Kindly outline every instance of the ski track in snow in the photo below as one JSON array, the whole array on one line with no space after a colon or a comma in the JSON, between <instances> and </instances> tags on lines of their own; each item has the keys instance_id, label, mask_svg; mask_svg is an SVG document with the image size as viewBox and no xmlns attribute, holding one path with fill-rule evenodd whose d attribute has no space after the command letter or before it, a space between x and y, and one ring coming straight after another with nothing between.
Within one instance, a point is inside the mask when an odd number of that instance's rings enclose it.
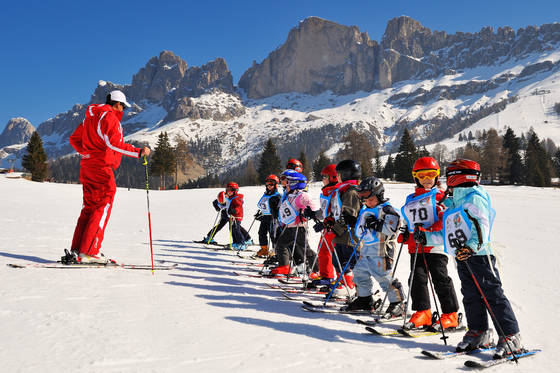
<instances>
[{"instance_id":1,"label":"ski track in snow","mask_svg":"<svg viewBox=\"0 0 560 373\"><path fill-rule=\"evenodd\" d=\"M13 269L4 264L15 262L43 262L57 259L69 245L81 205L81 186L32 182L0 176L0 192L4 196L0 218L3 238L0 242L0 325L0 358L4 372L50 372L69 371L92 372L236 372L362 371L423 372L461 370L464 357L436 362L417 357L422 349L441 351L448 350L437 336L414 339L374 336L353 321L357 316L305 312L297 302L281 299L280 292L263 285L276 280L234 276L232 271L240 269L230 261L244 261L229 251L212 251L190 241L205 236L216 216L211 203L220 189L168 191L150 191L155 260L179 264L175 270L158 272L111 269L57 270L37 268ZM557 293L560 282L556 272L560 258L557 242L560 225L556 215L560 202L560 189L503 186L487 188L497 213L493 236L505 290L519 319L524 342L528 347L545 349L538 357L523 360L518 367L503 364L494 371L536 372L555 371L560 360L556 328L550 326L560 305ZM103 245L105 254L127 263L150 263L145 191L119 188ZM249 226L264 187L243 187L240 192L245 194L245 228ZM400 208L413 185L386 183L386 189L393 205ZM397 275L404 284L408 276L408 255L403 254ZM454 265L448 266L460 297L459 284ZM317 247L320 236L310 231L311 247ZM454 346L461 338L461 333L451 334L448 343ZM216 236L219 243L228 241L225 228ZM317 199L320 187L313 183L309 191ZM256 223L251 232L255 240L258 227Z\"/></svg>"}]
</instances>

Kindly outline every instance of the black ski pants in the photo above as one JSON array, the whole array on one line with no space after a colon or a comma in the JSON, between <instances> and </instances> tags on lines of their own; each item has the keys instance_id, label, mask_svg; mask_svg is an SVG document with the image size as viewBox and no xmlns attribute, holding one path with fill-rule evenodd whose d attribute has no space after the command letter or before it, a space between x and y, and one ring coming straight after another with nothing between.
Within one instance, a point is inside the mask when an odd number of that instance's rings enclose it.
<instances>
[{"instance_id":1,"label":"black ski pants","mask_svg":"<svg viewBox=\"0 0 560 373\"><path fill-rule=\"evenodd\" d=\"M489 261L487 256L479 256L475 255L466 260L472 271L476 280L480 286L499 324L506 335L514 334L519 332L519 326L509 301L504 294L498 271L495 265L495 257L490 255L491 261ZM488 315L484 301L465 263L461 261L457 261L458 272L461 283L461 291L463 295L463 303L467 320L468 328L472 330L488 330ZM491 265L495 273L492 273Z\"/></svg>"},{"instance_id":2,"label":"black ski pants","mask_svg":"<svg viewBox=\"0 0 560 373\"><path fill-rule=\"evenodd\" d=\"M458 311L459 305L452 279L449 277L447 269L448 262L448 258L445 254L419 253L418 255L415 268L413 269L415 253L412 253L410 262L411 268L411 277L414 272L413 282L411 286L412 310L419 311L431 308L430 298L430 294L428 286L428 270L431 277L433 285L441 306L441 313L450 313ZM424 257L426 261L428 269L426 272L426 266L424 262Z\"/></svg>"},{"instance_id":3,"label":"black ski pants","mask_svg":"<svg viewBox=\"0 0 560 373\"><path fill-rule=\"evenodd\" d=\"M213 239L219 231L227 224L229 219L227 213L225 209L222 209L220 215L220 219L217 225L213 227L212 228L212 229L207 233L206 238L212 237Z\"/></svg>"},{"instance_id":4,"label":"black ski pants","mask_svg":"<svg viewBox=\"0 0 560 373\"><path fill-rule=\"evenodd\" d=\"M305 258L308 268L315 263L313 268L310 269L315 273L318 269L318 264L315 259L317 254L308 247L307 248L306 231L304 227L288 227L283 232L278 238L276 245L276 256L279 262L278 266L284 266L290 264L290 255L293 248L294 254L293 263L296 265L303 263ZM295 249L294 246L294 241L295 243Z\"/></svg>"},{"instance_id":5,"label":"black ski pants","mask_svg":"<svg viewBox=\"0 0 560 373\"><path fill-rule=\"evenodd\" d=\"M334 248L336 253L337 254L332 256L333 265L337 273L346 266L346 264L350 261L349 267L347 268L346 273L353 269L356 263L357 259L358 253L352 256L353 250L354 252L354 247L349 245L341 244L335 244ZM337 261L337 257L340 262Z\"/></svg>"},{"instance_id":6,"label":"black ski pants","mask_svg":"<svg viewBox=\"0 0 560 373\"><path fill-rule=\"evenodd\" d=\"M232 219L232 239L234 244L243 243L251 239L247 231L241 226L241 222L238 221L234 219Z\"/></svg>"},{"instance_id":7,"label":"black ski pants","mask_svg":"<svg viewBox=\"0 0 560 373\"><path fill-rule=\"evenodd\" d=\"M268 246L268 237L270 234L271 240L272 243L273 241L273 234L272 225L273 227L272 220L272 215L265 215L261 217L260 224L258 232L259 240L259 245L262 246Z\"/></svg>"}]
</instances>

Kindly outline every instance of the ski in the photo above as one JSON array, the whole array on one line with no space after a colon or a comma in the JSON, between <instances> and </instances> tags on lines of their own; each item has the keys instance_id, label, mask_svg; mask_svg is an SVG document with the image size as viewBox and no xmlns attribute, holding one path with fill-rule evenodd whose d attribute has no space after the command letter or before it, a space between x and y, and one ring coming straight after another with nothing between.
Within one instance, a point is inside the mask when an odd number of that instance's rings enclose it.
<instances>
[{"instance_id":1,"label":"ski","mask_svg":"<svg viewBox=\"0 0 560 373\"><path fill-rule=\"evenodd\" d=\"M379 329L372 326L366 326L365 329L366 330L371 333L376 335L383 336L398 336L399 334L397 330L385 328L386 329Z\"/></svg>"},{"instance_id":2,"label":"ski","mask_svg":"<svg viewBox=\"0 0 560 373\"><path fill-rule=\"evenodd\" d=\"M498 359L483 361L468 360L463 363L466 367L478 369L483 369L495 366L501 364L509 362L514 362L515 360L513 356L506 356L506 357ZM540 349L534 349L530 350L526 350L522 352L514 355L519 359L532 356L543 350Z\"/></svg>"},{"instance_id":3,"label":"ski","mask_svg":"<svg viewBox=\"0 0 560 373\"><path fill-rule=\"evenodd\" d=\"M374 319L372 320L368 320L356 319L356 323L367 326L376 326L376 325L390 322L394 321L403 320L402 316L396 317L386 318L382 316L384 315L374 314Z\"/></svg>"},{"instance_id":4,"label":"ski","mask_svg":"<svg viewBox=\"0 0 560 373\"><path fill-rule=\"evenodd\" d=\"M120 268L125 269L148 270L152 270L152 265L135 264L111 263L104 264L94 263L86 264L82 263L72 264L63 264L59 262L51 262L49 263L26 263L22 264L16 263L8 263L7 266L14 268L43 268L66 269L74 269L97 268ZM153 270L170 270L177 267L177 263L172 265L154 265Z\"/></svg>"},{"instance_id":5,"label":"ski","mask_svg":"<svg viewBox=\"0 0 560 373\"><path fill-rule=\"evenodd\" d=\"M279 276L285 277L285 275L266 275L262 274L246 273L237 271L233 271L234 274L238 276L244 276L256 278L275 279L280 278L276 276Z\"/></svg>"},{"instance_id":6,"label":"ski","mask_svg":"<svg viewBox=\"0 0 560 373\"><path fill-rule=\"evenodd\" d=\"M429 336L437 335L441 334L441 331L436 329L433 327L424 328L406 329L400 328L397 330L399 334L406 337L415 338ZM445 334L452 334L456 332L461 332L467 330L466 326L460 326L458 327L445 329Z\"/></svg>"},{"instance_id":7,"label":"ski","mask_svg":"<svg viewBox=\"0 0 560 373\"><path fill-rule=\"evenodd\" d=\"M327 303L324 307L322 301L321 304L315 306L308 304L302 304L302 308L307 311L313 312L326 313L342 314L361 315L370 315L373 314L369 311L362 310L350 311L342 310L340 304L331 304Z\"/></svg>"},{"instance_id":8,"label":"ski","mask_svg":"<svg viewBox=\"0 0 560 373\"><path fill-rule=\"evenodd\" d=\"M425 350L421 351L422 355L423 355L432 359L437 359L439 360L453 358L458 356L469 355L473 355L479 353L494 351L496 347L492 346L487 348L471 350L469 351L459 351L461 352L455 351L444 352L430 351Z\"/></svg>"},{"instance_id":9,"label":"ski","mask_svg":"<svg viewBox=\"0 0 560 373\"><path fill-rule=\"evenodd\" d=\"M287 292L283 292L282 295L286 298L290 300L299 301L308 301L319 300L319 302L322 298L324 301L324 297L322 294L304 293L302 294L304 295L294 295L293 293ZM335 302L342 303L346 303L346 299L340 298L330 298Z\"/></svg>"}]
</instances>

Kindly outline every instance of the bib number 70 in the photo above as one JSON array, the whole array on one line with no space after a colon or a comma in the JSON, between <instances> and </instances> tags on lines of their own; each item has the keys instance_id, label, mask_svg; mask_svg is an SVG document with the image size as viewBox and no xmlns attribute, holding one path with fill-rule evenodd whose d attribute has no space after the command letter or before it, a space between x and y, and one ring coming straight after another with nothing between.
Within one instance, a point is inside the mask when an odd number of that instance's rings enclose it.
<instances>
[{"instance_id":1,"label":"bib number 70","mask_svg":"<svg viewBox=\"0 0 560 373\"><path fill-rule=\"evenodd\" d=\"M409 211L413 214L413 221L423 221L428 220L428 212L426 208L422 207L423 208L416 209L412 209L412 207ZM418 214L418 219L417 217Z\"/></svg>"}]
</instances>

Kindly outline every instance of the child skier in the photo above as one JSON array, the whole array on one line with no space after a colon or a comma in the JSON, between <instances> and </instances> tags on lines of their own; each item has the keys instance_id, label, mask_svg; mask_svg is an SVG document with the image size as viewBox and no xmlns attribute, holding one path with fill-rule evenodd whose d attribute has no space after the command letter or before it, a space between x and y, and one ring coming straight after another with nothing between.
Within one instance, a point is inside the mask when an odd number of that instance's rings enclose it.
<instances>
[{"instance_id":1,"label":"child skier","mask_svg":"<svg viewBox=\"0 0 560 373\"><path fill-rule=\"evenodd\" d=\"M384 197L384 187L381 181L374 177L368 177L361 182L357 189L360 198L364 204L358 216L355 228L356 236L362 237L362 246L360 250L359 258L353 270L358 296L354 301L347 306L345 310L372 310L374 305L372 296L373 292L372 276L376 279L381 287L387 294L390 303L385 313L387 318L400 316L404 313L402 285L397 279L392 279L391 272L395 255L395 242L400 224L400 217L398 213Z\"/></svg>"},{"instance_id":2,"label":"child skier","mask_svg":"<svg viewBox=\"0 0 560 373\"><path fill-rule=\"evenodd\" d=\"M275 175L269 175L265 180L266 189L263 195L260 199L257 204L259 210L255 215L256 220L260 221L260 225L258 233L259 237L259 244L261 248L256 255L258 257L268 257L269 255L268 236L270 235L271 242L274 242L274 219L276 218L281 196L277 188L280 179Z\"/></svg>"},{"instance_id":3,"label":"child skier","mask_svg":"<svg viewBox=\"0 0 560 373\"><path fill-rule=\"evenodd\" d=\"M238 193L239 187L237 183L233 182L229 182L226 186L226 208L231 226L231 232L233 244L231 248L238 251L247 249L247 244L251 239L246 230L240 225L243 218L243 195Z\"/></svg>"},{"instance_id":4,"label":"child skier","mask_svg":"<svg viewBox=\"0 0 560 373\"><path fill-rule=\"evenodd\" d=\"M398 242L406 242L411 259L411 273L412 281L411 288L412 310L416 311L404 327L415 328L432 325L432 315L430 307L430 297L428 287L428 277L430 275L442 309L441 321L433 324L434 328L454 328L458 326L458 317L457 313L459 306L453 283L447 272L448 259L445 254L442 240L421 244L415 243L412 232L418 224L418 229L431 232L441 231L442 227L441 216L444 210L440 203L445 198L445 194L438 187L438 181L440 169L436 160L431 157L421 157L414 163L412 174L416 184L415 192L407 196L405 204L400 210L407 224Z\"/></svg>"},{"instance_id":5,"label":"child skier","mask_svg":"<svg viewBox=\"0 0 560 373\"><path fill-rule=\"evenodd\" d=\"M307 184L307 180L305 176L293 170L285 170L282 174L281 180L285 180L286 192L282 198L279 209L279 218L280 222L283 227L277 239L276 246L276 256L278 260L278 266L271 271L272 275L290 274L291 270L290 260L292 259L296 266L301 266L307 259L307 267L308 271L316 271L316 268L309 268L315 261L315 254L311 249L307 247L306 236L306 220L300 213L309 206L312 210L316 207L314 202L305 190ZM290 254L293 248L293 258L290 258Z\"/></svg>"},{"instance_id":6,"label":"child skier","mask_svg":"<svg viewBox=\"0 0 560 373\"><path fill-rule=\"evenodd\" d=\"M338 187L333 193L330 204L331 216L327 217L324 222L325 226L332 230L335 235L333 239L334 248L338 261L334 260L336 264L335 268L345 268L346 264L350 261L348 268L344 274L344 282L336 289L333 295L338 297L351 296L355 295L355 286L353 280L352 268L356 262L356 257L351 257L354 250L354 245L358 243L358 238L355 234L354 227L357 221L357 217L361 208L361 203L356 189L361 177L361 166L353 160L343 160L337 164L336 168L337 178L340 183Z\"/></svg>"},{"instance_id":7,"label":"child skier","mask_svg":"<svg viewBox=\"0 0 560 373\"><path fill-rule=\"evenodd\" d=\"M446 250L455 254L466 316L469 329L457 347L457 351L466 351L490 345L492 341L492 333L488 326L488 315L485 306L487 301L496 318L495 325L500 334L494 358L500 358L510 354L510 348L515 353L523 350L518 324L510 303L504 293L490 244L490 235L495 212L492 208L489 195L480 185L480 165L469 159L458 159L451 162L446 171L448 196L443 202L448 209L443 216L443 239Z\"/></svg>"},{"instance_id":8,"label":"child skier","mask_svg":"<svg viewBox=\"0 0 560 373\"><path fill-rule=\"evenodd\" d=\"M199 242L207 244L218 244L214 239L215 235L227 224L229 220L228 215L226 209L226 200L224 191L220 191L216 199L212 203L212 204L216 211L220 213L220 219L218 223L213 227L210 230L204 238Z\"/></svg>"},{"instance_id":9,"label":"child skier","mask_svg":"<svg viewBox=\"0 0 560 373\"><path fill-rule=\"evenodd\" d=\"M313 219L317 221L313 228L317 232L321 232L321 238L319 244L317 256L319 273L317 278L313 279L307 287L315 287L325 285L329 285L334 281L336 276L332 260L332 251L334 248L332 240L336 236L333 232L326 228L322 222L326 217L330 215L330 205L331 197L338 186L338 182L336 170L336 164L332 164L324 167L321 171L322 181L323 185L320 197L320 209L317 211L312 211L309 207L304 210L305 217L309 219Z\"/></svg>"}]
</instances>

